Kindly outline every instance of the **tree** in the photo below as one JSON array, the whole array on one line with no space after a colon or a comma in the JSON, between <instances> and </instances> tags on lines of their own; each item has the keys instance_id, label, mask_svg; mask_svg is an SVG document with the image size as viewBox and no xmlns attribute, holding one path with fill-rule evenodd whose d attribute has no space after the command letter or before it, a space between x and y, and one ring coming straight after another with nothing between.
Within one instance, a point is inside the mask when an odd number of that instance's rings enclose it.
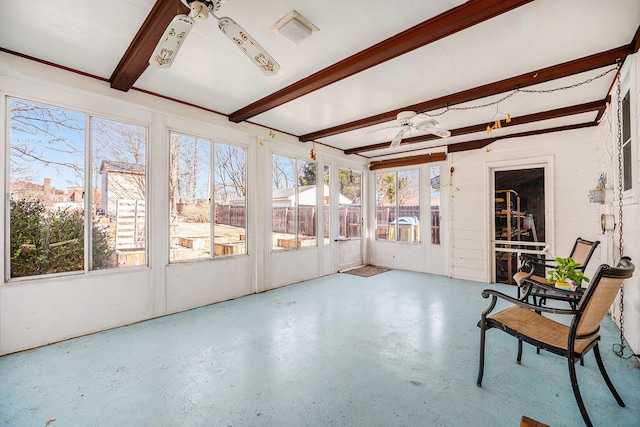
<instances>
[{"instance_id":1,"label":"tree","mask_svg":"<svg viewBox=\"0 0 640 427\"><path fill-rule=\"evenodd\" d=\"M395 206L396 202L396 173L381 173L376 175L376 206Z\"/></svg>"},{"instance_id":2,"label":"tree","mask_svg":"<svg viewBox=\"0 0 640 427\"><path fill-rule=\"evenodd\" d=\"M273 178L272 187L273 189L286 188L293 188L295 184L295 179L294 172L296 159L278 155L274 155L272 163L272 180Z\"/></svg>"},{"instance_id":3,"label":"tree","mask_svg":"<svg viewBox=\"0 0 640 427\"><path fill-rule=\"evenodd\" d=\"M11 132L10 157L11 182L24 181L33 181L37 179L34 175L34 170L39 169L53 168L52 174L64 176L69 186L74 186L83 181L84 167L84 114L52 106L13 98L10 103L10 128Z\"/></svg>"},{"instance_id":4,"label":"tree","mask_svg":"<svg viewBox=\"0 0 640 427\"><path fill-rule=\"evenodd\" d=\"M246 153L244 149L225 144L215 143L215 163L216 189L219 185L224 195L225 202L235 198L242 199L246 198Z\"/></svg>"},{"instance_id":5,"label":"tree","mask_svg":"<svg viewBox=\"0 0 640 427\"><path fill-rule=\"evenodd\" d=\"M406 171L398 172L398 204L401 206L415 206L419 205L419 172L416 170L410 170Z\"/></svg>"},{"instance_id":6,"label":"tree","mask_svg":"<svg viewBox=\"0 0 640 427\"><path fill-rule=\"evenodd\" d=\"M351 171L340 170L339 175L340 190L340 194L350 199L353 204L361 204L361 174L357 173L355 174Z\"/></svg>"},{"instance_id":7,"label":"tree","mask_svg":"<svg viewBox=\"0 0 640 427\"><path fill-rule=\"evenodd\" d=\"M10 228L11 232L10 253L10 263L11 277L22 277L71 271L80 271L84 269L84 219L80 213L68 210L64 210L54 213L47 213L44 204L39 201L17 200L10 200ZM92 229L93 243L93 250L92 254L93 262L92 268L97 269L112 266L112 250L109 246L107 234L94 225Z\"/></svg>"},{"instance_id":8,"label":"tree","mask_svg":"<svg viewBox=\"0 0 640 427\"><path fill-rule=\"evenodd\" d=\"M302 160L298 160L298 184L301 186L316 185L317 164L309 162Z\"/></svg>"},{"instance_id":9,"label":"tree","mask_svg":"<svg viewBox=\"0 0 640 427\"><path fill-rule=\"evenodd\" d=\"M147 128L143 126L93 117L91 123L93 148L92 163L95 183L98 187L100 170L104 161L122 165L124 169L130 169L137 172L130 175L127 181L127 185L119 190L125 194L119 196L144 201L146 181L144 172Z\"/></svg>"}]
</instances>

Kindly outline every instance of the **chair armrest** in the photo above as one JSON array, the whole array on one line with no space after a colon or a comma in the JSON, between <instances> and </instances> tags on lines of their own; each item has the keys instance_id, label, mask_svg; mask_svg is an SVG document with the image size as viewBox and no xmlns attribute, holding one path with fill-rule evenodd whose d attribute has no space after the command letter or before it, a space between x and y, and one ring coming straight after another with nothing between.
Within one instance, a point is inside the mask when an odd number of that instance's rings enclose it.
<instances>
[{"instance_id":1,"label":"chair armrest","mask_svg":"<svg viewBox=\"0 0 640 427\"><path fill-rule=\"evenodd\" d=\"M515 305L530 309L537 312L541 312L557 314L568 315L574 315L580 312L576 310L553 308L554 307L539 306L529 303L523 300L512 297L501 292L489 289L482 290L482 298L487 298L492 295L493 299L491 306L495 306L495 303L498 298L505 300ZM487 313L491 311L490 309Z\"/></svg>"},{"instance_id":2,"label":"chair armrest","mask_svg":"<svg viewBox=\"0 0 640 427\"><path fill-rule=\"evenodd\" d=\"M534 264L540 266L544 266L548 268L555 268L556 264L554 260L548 259L541 259L531 254L521 254L520 257L524 265L529 264Z\"/></svg>"}]
</instances>

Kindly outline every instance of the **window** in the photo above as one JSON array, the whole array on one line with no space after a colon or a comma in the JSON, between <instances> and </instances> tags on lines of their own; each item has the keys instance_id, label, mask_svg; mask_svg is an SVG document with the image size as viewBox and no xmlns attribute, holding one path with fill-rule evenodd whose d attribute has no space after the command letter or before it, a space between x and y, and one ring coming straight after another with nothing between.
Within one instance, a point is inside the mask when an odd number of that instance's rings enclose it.
<instances>
[{"instance_id":1,"label":"window","mask_svg":"<svg viewBox=\"0 0 640 427\"><path fill-rule=\"evenodd\" d=\"M441 177L440 166L430 166L430 184L431 194L430 198L431 214L431 244L440 244L441 237L440 224L440 210L441 202L440 181Z\"/></svg>"},{"instance_id":2,"label":"window","mask_svg":"<svg viewBox=\"0 0 640 427\"><path fill-rule=\"evenodd\" d=\"M622 160L623 182L623 191L631 190L633 186L632 171L633 167L632 156L631 129L631 119L630 96L630 92L627 91L622 100Z\"/></svg>"},{"instance_id":3,"label":"window","mask_svg":"<svg viewBox=\"0 0 640 427\"><path fill-rule=\"evenodd\" d=\"M419 202L420 198L419 191L419 170L407 170L398 172L380 173L375 174L376 190L376 239L397 241L414 242L420 242L419 225L420 209Z\"/></svg>"},{"instance_id":4,"label":"window","mask_svg":"<svg viewBox=\"0 0 640 427\"><path fill-rule=\"evenodd\" d=\"M361 174L350 171L340 170L339 214L340 224L339 237L342 239L361 238L361 228L362 224L361 209Z\"/></svg>"},{"instance_id":5,"label":"window","mask_svg":"<svg viewBox=\"0 0 640 427\"><path fill-rule=\"evenodd\" d=\"M239 254L246 254L246 149L189 135L170 132L170 260L174 261L206 258Z\"/></svg>"},{"instance_id":6,"label":"window","mask_svg":"<svg viewBox=\"0 0 640 427\"><path fill-rule=\"evenodd\" d=\"M9 185L10 199L9 210L10 248L9 277L13 278L141 265L145 265L145 166L147 127L93 117L80 112L9 97ZM87 161L86 152L91 153Z\"/></svg>"},{"instance_id":7,"label":"window","mask_svg":"<svg viewBox=\"0 0 640 427\"><path fill-rule=\"evenodd\" d=\"M317 245L316 232L317 193L316 176L317 165L307 161L274 154L272 158L272 249L276 251L286 249L295 249Z\"/></svg>"},{"instance_id":8,"label":"window","mask_svg":"<svg viewBox=\"0 0 640 427\"><path fill-rule=\"evenodd\" d=\"M324 237L323 241L324 245L330 244L330 219L331 215L330 204L331 200L330 181L330 166L326 165L324 167L323 184L324 184L323 207L324 233Z\"/></svg>"}]
</instances>

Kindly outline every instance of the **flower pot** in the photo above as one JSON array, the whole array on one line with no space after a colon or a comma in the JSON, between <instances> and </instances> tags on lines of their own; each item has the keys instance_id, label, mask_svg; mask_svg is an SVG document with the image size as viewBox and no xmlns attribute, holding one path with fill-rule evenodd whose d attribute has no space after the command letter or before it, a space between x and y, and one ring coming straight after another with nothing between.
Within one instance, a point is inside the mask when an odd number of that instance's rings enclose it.
<instances>
[{"instance_id":1,"label":"flower pot","mask_svg":"<svg viewBox=\"0 0 640 427\"><path fill-rule=\"evenodd\" d=\"M567 281L561 282L559 281L555 282L555 287L558 289L569 291L575 291L577 287L576 283L573 281L569 279L565 280Z\"/></svg>"}]
</instances>

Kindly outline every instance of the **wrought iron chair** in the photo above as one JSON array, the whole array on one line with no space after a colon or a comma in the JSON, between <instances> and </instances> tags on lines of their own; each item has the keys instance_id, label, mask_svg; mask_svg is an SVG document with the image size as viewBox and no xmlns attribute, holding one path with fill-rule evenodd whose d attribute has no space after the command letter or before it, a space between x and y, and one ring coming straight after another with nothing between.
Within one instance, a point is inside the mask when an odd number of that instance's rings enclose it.
<instances>
[{"instance_id":1,"label":"wrought iron chair","mask_svg":"<svg viewBox=\"0 0 640 427\"><path fill-rule=\"evenodd\" d=\"M599 326L614 300L624 280L631 277L635 268L629 257L623 257L616 268L602 264L598 269L575 309L563 309L537 306L488 288L481 293L484 298L492 297L490 304L482 314L478 325L481 329L480 344L479 369L476 386L481 387L484 370L485 340L486 331L493 328L501 330L518 339L517 364L521 362L523 341L568 359L569 375L574 395L583 418L588 427L592 425L579 390L576 373L576 362L592 349L597 363L605 382L619 405L625 407L624 403L614 387L604 367L598 346L599 336ZM541 312L572 316L569 326L543 316ZM498 313L491 314L499 298L514 304Z\"/></svg>"},{"instance_id":2,"label":"wrought iron chair","mask_svg":"<svg viewBox=\"0 0 640 427\"><path fill-rule=\"evenodd\" d=\"M569 303L571 307L575 309L578 302L584 292L584 288L579 288L575 291L571 292L567 292L559 291L548 286L546 278L535 274L537 267L546 268L555 268L555 264L554 260L539 259L529 254L525 254L521 255L522 264L519 271L512 277L518 286L518 298L532 298L535 305L544 305L547 299L552 299L565 301ZM575 242L568 256L581 265L578 269L584 272L593 254L601 241L589 241L578 237Z\"/></svg>"}]
</instances>

